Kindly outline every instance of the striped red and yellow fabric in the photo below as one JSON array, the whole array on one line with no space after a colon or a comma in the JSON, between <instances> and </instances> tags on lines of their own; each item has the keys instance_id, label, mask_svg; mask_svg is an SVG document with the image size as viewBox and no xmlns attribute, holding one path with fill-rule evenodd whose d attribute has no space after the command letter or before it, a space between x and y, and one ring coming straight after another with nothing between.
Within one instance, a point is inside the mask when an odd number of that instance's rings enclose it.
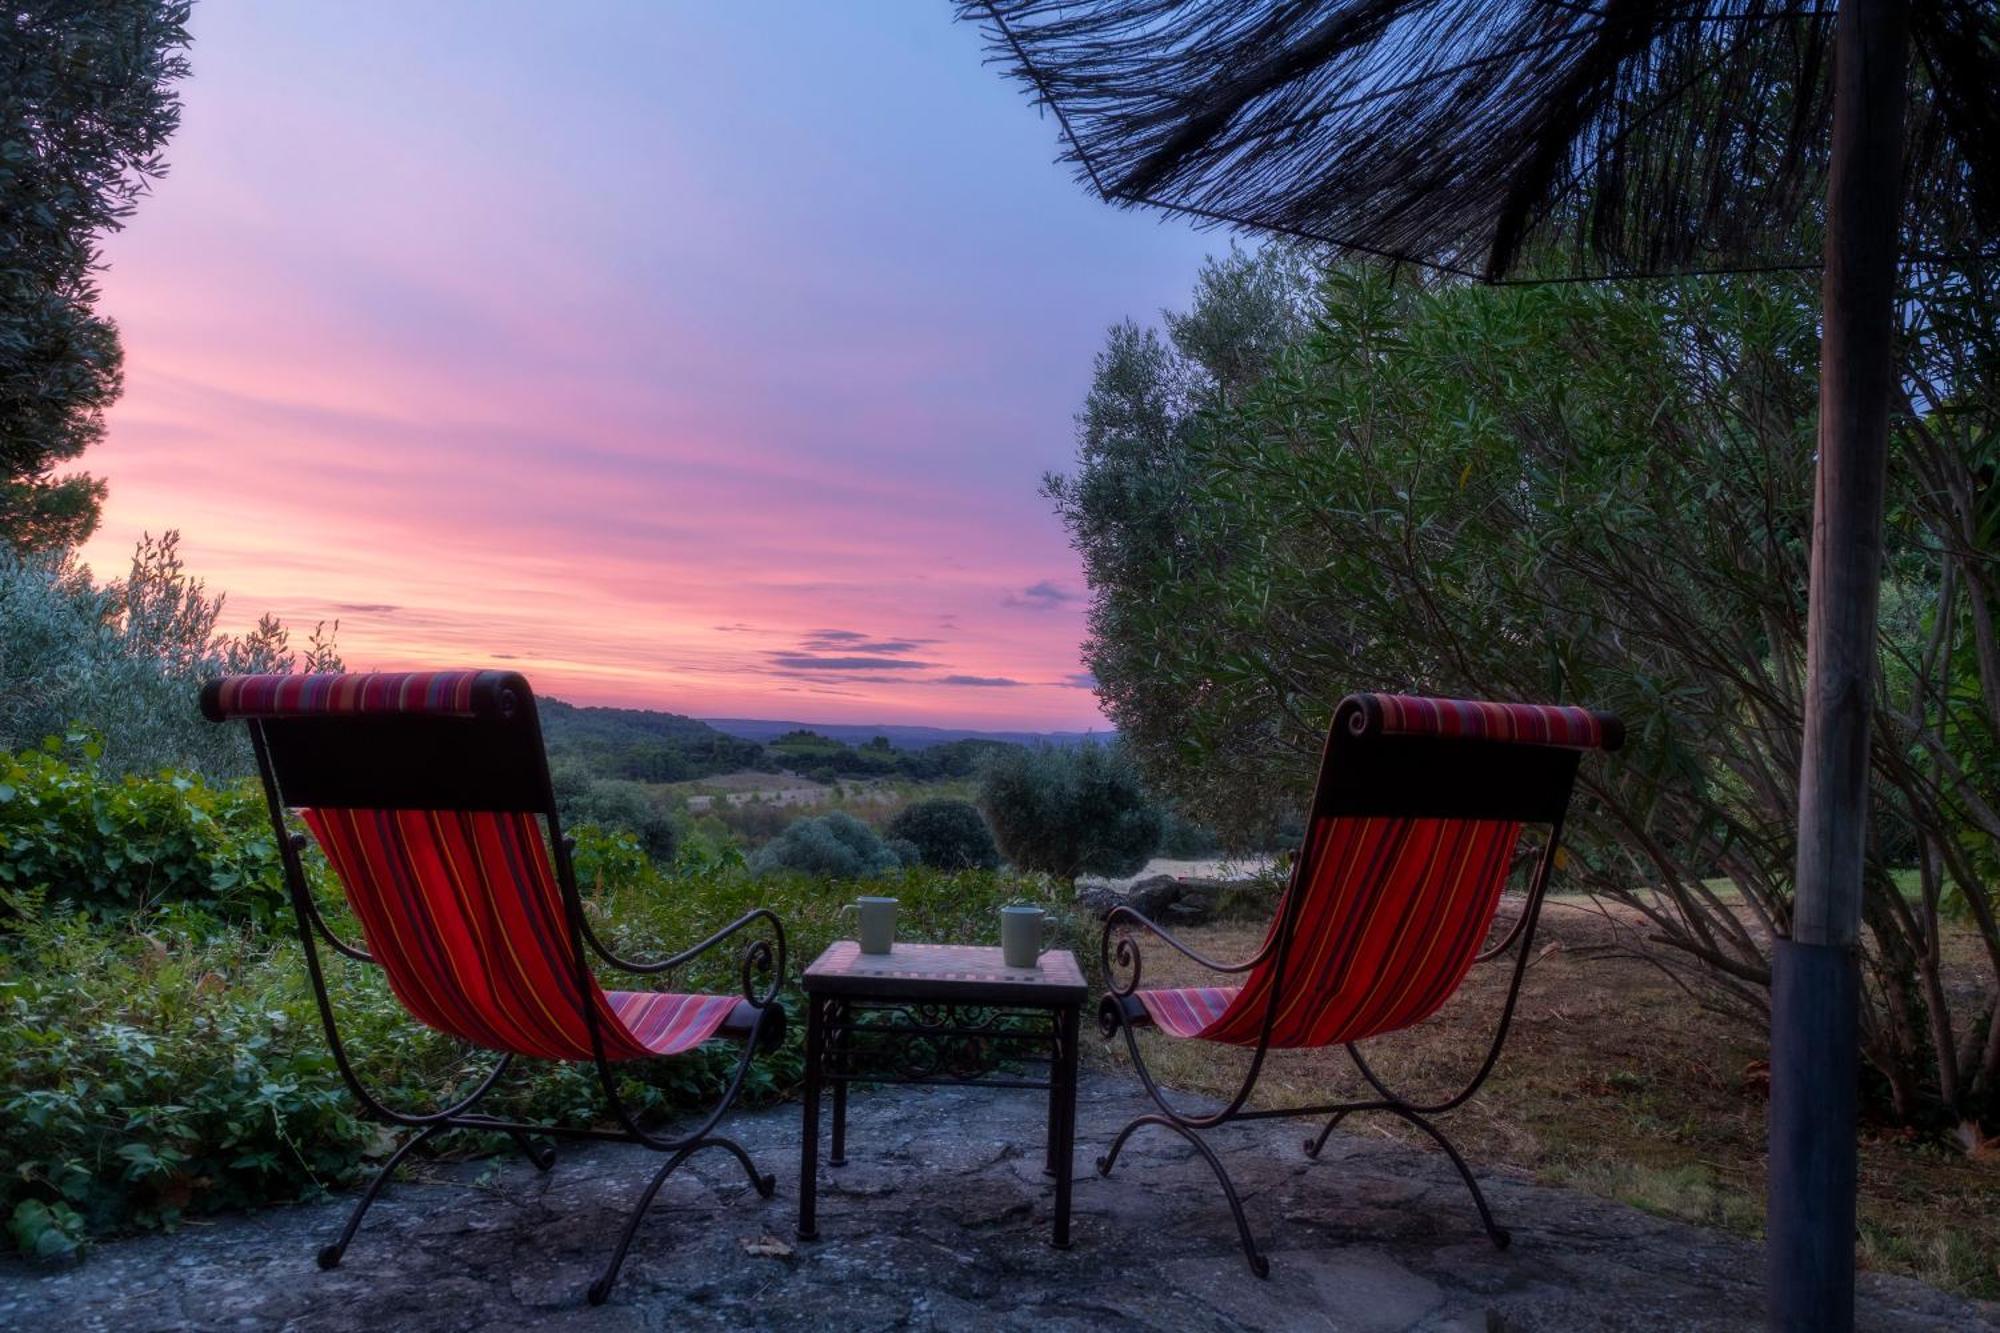
<instances>
[{"instance_id":1,"label":"striped red and yellow fabric","mask_svg":"<svg viewBox=\"0 0 2000 1333\"><path fill-rule=\"evenodd\" d=\"M1586 749L1615 748L1623 734L1614 717L1582 708L1382 694L1353 695L1349 702L1360 706L1350 713L1349 728L1354 734L1421 735L1513 742Z\"/></svg>"},{"instance_id":2,"label":"striped red and yellow fabric","mask_svg":"<svg viewBox=\"0 0 2000 1333\"><path fill-rule=\"evenodd\" d=\"M1138 991L1137 995L1155 1026L1172 1035L1187 1038L1201 1036L1204 1030L1222 1016L1242 988L1236 987L1210 987Z\"/></svg>"},{"instance_id":3,"label":"striped red and yellow fabric","mask_svg":"<svg viewBox=\"0 0 2000 1333\"><path fill-rule=\"evenodd\" d=\"M1253 1046L1258 1044L1282 966L1282 981L1270 1040L1274 1047L1314 1047L1350 1042L1411 1026L1432 1014L1455 992L1488 933L1520 834L1519 822L1433 818L1338 816L1318 819L1302 852L1301 867L1272 927L1291 909L1289 894L1302 894L1289 944L1260 962L1240 988L1139 991L1138 996L1154 1023L1171 1035Z\"/></svg>"},{"instance_id":4,"label":"striped red and yellow fabric","mask_svg":"<svg viewBox=\"0 0 2000 1333\"><path fill-rule=\"evenodd\" d=\"M507 673L475 670L449 670L388 673L324 673L301 675L273 674L233 676L214 682L211 718L419 713L454 716L473 716L476 686L483 680L497 681Z\"/></svg>"},{"instance_id":5,"label":"striped red and yellow fabric","mask_svg":"<svg viewBox=\"0 0 2000 1333\"><path fill-rule=\"evenodd\" d=\"M584 1005L592 1005L608 1058L622 1060L683 1052L714 1036L738 1004L734 997L601 991L594 980L579 994L569 931L539 822L528 814L407 810L311 809L300 813L327 856L360 923L368 951L382 967L392 990L411 1015L429 1026L483 1047L539 1058L573 1060L593 1059Z\"/></svg>"}]
</instances>

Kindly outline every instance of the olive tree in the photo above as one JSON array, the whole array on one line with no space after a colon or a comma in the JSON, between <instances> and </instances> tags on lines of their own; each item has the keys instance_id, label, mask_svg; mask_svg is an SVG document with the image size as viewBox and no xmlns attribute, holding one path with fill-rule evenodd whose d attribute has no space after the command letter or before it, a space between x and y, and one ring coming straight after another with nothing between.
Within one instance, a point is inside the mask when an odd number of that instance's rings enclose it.
<instances>
[{"instance_id":1,"label":"olive tree","mask_svg":"<svg viewBox=\"0 0 2000 1333\"><path fill-rule=\"evenodd\" d=\"M1162 833L1162 814L1147 792L1135 766L1121 746L1087 743L1079 745L1019 747L991 755L980 771L979 804L1006 858L1016 866L1074 880L1080 874L1123 876L1138 871L1155 852Z\"/></svg>"},{"instance_id":2,"label":"olive tree","mask_svg":"<svg viewBox=\"0 0 2000 1333\"><path fill-rule=\"evenodd\" d=\"M922 864L939 870L994 869L999 863L999 853L991 831L975 806L966 801L947 798L934 798L913 803L897 813L884 830L892 845L899 840L909 843Z\"/></svg>"},{"instance_id":3,"label":"olive tree","mask_svg":"<svg viewBox=\"0 0 2000 1333\"><path fill-rule=\"evenodd\" d=\"M102 0L91 4L20 0L0 15L0 268L0 540L20 551L56 549L80 543L95 527L104 486L90 475L57 473L103 435L103 412L121 390L121 355L116 328L95 310L101 238L121 226L150 182L165 170L159 154L179 119L175 82L186 73L188 4L172 0Z\"/></svg>"},{"instance_id":4,"label":"olive tree","mask_svg":"<svg viewBox=\"0 0 2000 1333\"><path fill-rule=\"evenodd\" d=\"M1310 331L1253 384L1154 424L1169 457L1158 463L1082 430L1079 472L1051 487L1095 592L1085 655L1105 708L1153 786L1227 833L1305 799L1333 706L1348 690L1380 689L1589 704L1621 713L1630 739L1616 760L1586 764L1572 821L1570 877L1638 912L1647 950L1711 1005L1760 1021L1768 1004L1770 939L1789 923L1803 699L1817 336L1811 282L1791 277L1693 281L1662 288L1485 288L1339 270L1328 273ZM1905 295L1898 447L1916 462L1891 478L1866 909L1864 1051L1894 1112L1909 1119L1991 1117L2000 1107L2000 953L1991 868L2000 827L2000 653L1993 644L1997 384L1992 273L1934 280L1916 271ZM1108 382L1102 361L1097 389L1144 401L1146 388ZM1171 497L1144 490L1155 471L1177 479ZM1978 943L1969 951L1949 943L1961 920Z\"/></svg>"}]
</instances>

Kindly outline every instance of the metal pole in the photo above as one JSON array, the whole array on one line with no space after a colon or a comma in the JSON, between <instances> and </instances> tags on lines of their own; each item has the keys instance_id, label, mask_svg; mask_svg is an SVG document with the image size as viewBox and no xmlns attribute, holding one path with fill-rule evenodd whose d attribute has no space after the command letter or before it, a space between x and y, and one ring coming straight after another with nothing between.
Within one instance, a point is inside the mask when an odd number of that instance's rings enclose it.
<instances>
[{"instance_id":1,"label":"metal pole","mask_svg":"<svg viewBox=\"0 0 2000 1333\"><path fill-rule=\"evenodd\" d=\"M1768 1319L1772 1328L1838 1332L1853 1328L1859 926L1869 767L1869 729L1879 587L1898 241L1908 25L1906 0L1842 0L1837 17L1834 102L1823 285L1822 373L1808 627L1808 676L1801 772L1796 888L1789 940L1778 940L1774 960L1767 1248Z\"/></svg>"}]
</instances>

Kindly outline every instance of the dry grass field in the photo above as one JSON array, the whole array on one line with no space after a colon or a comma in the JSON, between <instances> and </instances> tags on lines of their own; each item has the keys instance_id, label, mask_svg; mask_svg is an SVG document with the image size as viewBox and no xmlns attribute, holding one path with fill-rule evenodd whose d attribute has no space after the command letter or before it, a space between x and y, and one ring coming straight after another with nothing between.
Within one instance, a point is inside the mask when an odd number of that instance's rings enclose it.
<instances>
[{"instance_id":1,"label":"dry grass field","mask_svg":"<svg viewBox=\"0 0 2000 1333\"><path fill-rule=\"evenodd\" d=\"M1576 899L1558 899L1546 908L1511 1035L1495 1074L1478 1096L1440 1122L1476 1166L1509 1167L1675 1217L1753 1235L1761 1230L1766 1096L1763 1038L1744 1023L1702 1010L1660 969L1625 952L1637 939L1638 915ZM1915 1275L1946 1289L1989 1298L2000 1296L2000 1154L1971 1157L1953 1141L1910 1133L1871 1117L1862 1126L1861 1253L1866 1266ZM1367 1044L1371 1066L1404 1095L1455 1090L1484 1055L1508 978L1506 962L1477 967L1460 992L1437 1016L1413 1030ZM1257 1101L1272 1106L1366 1096L1368 1092L1342 1048L1312 1052L1278 1052L1267 1062ZM1206 1093L1234 1092L1249 1052L1148 1036L1148 1063L1168 1085ZM1263 937L1261 922L1193 928L1182 935L1192 946L1224 961L1249 957ZM1158 944L1145 952L1146 985L1195 984L1207 975ZM1429 1146L1427 1139L1391 1116L1350 1118L1345 1131L1392 1135ZM1124 1065L1124 1047L1092 1044L1095 1058Z\"/></svg>"}]
</instances>

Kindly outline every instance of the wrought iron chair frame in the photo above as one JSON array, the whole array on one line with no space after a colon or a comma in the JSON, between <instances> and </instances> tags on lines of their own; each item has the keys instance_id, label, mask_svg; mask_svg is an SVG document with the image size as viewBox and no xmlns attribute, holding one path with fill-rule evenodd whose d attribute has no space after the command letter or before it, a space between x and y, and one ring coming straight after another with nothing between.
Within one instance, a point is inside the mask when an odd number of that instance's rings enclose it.
<instances>
[{"instance_id":1,"label":"wrought iron chair frame","mask_svg":"<svg viewBox=\"0 0 2000 1333\"><path fill-rule=\"evenodd\" d=\"M1250 959L1228 964L1207 957L1131 907L1120 905L1106 916L1099 957L1111 989L1100 1000L1098 1022L1106 1041L1122 1033L1134 1068L1159 1112L1137 1116L1120 1131L1096 1164L1100 1176L1110 1175L1126 1142L1141 1128L1157 1126L1186 1139L1214 1173L1229 1205L1247 1263L1257 1277L1268 1277L1270 1264L1257 1245L1234 1182L1202 1132L1238 1121L1327 1116L1327 1124L1302 1146L1315 1159L1336 1127L1351 1114L1382 1111L1406 1121L1440 1145L1470 1193L1485 1230L1496 1247L1507 1248L1512 1234L1496 1222L1483 1192L1460 1151L1432 1120L1471 1099L1492 1074L1511 1026L1540 914L1553 873L1567 809L1582 751L1551 746L1526 747L1512 742L1417 736L1361 738L1344 733L1348 705L1344 702L1327 741L1312 819L1350 815L1426 814L1515 819L1549 829L1518 916L1499 939L1474 956L1476 966L1518 949L1495 1031L1482 1063L1464 1088L1437 1101L1415 1101L1394 1091L1370 1066L1356 1041L1342 1043L1376 1098L1279 1108L1247 1108L1270 1050L1279 1004L1286 998L1284 968L1305 896L1299 877L1308 870L1303 853L1295 862L1277 927ZM1137 996L1143 969L1141 950L1129 927L1138 927L1195 963L1222 976L1248 973L1277 950L1275 968L1259 1036L1241 1084L1220 1109L1202 1113L1177 1107L1154 1079L1137 1038L1151 1022ZM1336 746L1406 746L1386 792L1335 768ZM1489 784L1500 754L1526 748L1539 752L1526 785L1496 792ZM1393 809L1398 795L1420 793L1413 809ZM1616 748L1620 733L1611 731L1605 748Z\"/></svg>"},{"instance_id":2,"label":"wrought iron chair frame","mask_svg":"<svg viewBox=\"0 0 2000 1333\"><path fill-rule=\"evenodd\" d=\"M593 1306L606 1301L646 1212L668 1176L697 1151L718 1147L736 1157L760 1197L775 1193L775 1176L758 1170L748 1151L733 1139L713 1132L740 1093L755 1054L776 1049L783 1041L787 1014L777 998L786 971L786 942L781 921L767 908L755 908L686 950L650 963L621 958L603 943L588 923L575 875L571 840L563 835L531 693L524 679L510 674L505 678L514 697L502 703L510 715L520 709L521 745L533 750L533 787L515 807L547 820L549 849L566 919L568 953L579 995L587 995L595 982L589 955L627 974L667 974L750 929L761 928L738 956L738 975L743 997L723 1032L743 1034L741 1050L724 1091L691 1132L665 1137L646 1130L620 1095L595 1004L581 1005L601 1088L618 1127L528 1123L481 1113L475 1109L511 1067L515 1055L505 1051L471 1093L448 1105L420 1112L392 1107L370 1090L355 1068L343 1041L318 948L321 940L339 956L375 966L368 952L340 938L321 914L299 856L309 840L286 825L287 803L273 756L269 718L245 717L320 1018L334 1061L349 1089L371 1119L412 1131L369 1180L337 1239L316 1254L322 1270L338 1266L368 1210L394 1172L414 1150L442 1130L506 1134L540 1171L554 1166L554 1149L531 1141L536 1137L631 1142L668 1155L631 1208L613 1253L586 1295ZM423 809L485 809L487 805L440 801ZM205 713L222 721L213 701L213 682L202 698ZM372 720L379 731L394 733L396 718ZM312 724L337 726L348 718L310 718ZM289 737L287 743L312 744L309 738Z\"/></svg>"}]
</instances>

